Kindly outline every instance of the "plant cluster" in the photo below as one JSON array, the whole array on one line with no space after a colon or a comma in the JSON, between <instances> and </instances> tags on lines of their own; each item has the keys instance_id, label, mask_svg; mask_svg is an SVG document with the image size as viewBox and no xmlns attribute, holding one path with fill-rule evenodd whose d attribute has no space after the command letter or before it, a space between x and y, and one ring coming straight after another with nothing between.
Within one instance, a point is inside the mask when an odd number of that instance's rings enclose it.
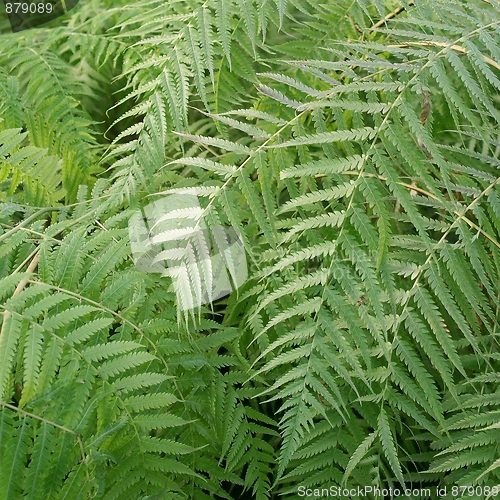
<instances>
[{"instance_id":1,"label":"plant cluster","mask_svg":"<svg viewBox=\"0 0 500 500\"><path fill-rule=\"evenodd\" d=\"M24 32L7 34L8 20L0 16L0 243L0 499L165 499L172 500L300 498L304 489L337 487L420 488L448 486L447 498L487 498L500 483L500 131L500 5L497 0L325 0L322 4L305 0L83 0L66 17ZM197 195L207 227L232 226L241 236L248 262L248 281L226 297L192 310L183 308L169 278L137 269L131 256L128 223L135 211L169 194ZM476 486L473 494L452 495L451 486Z\"/></svg>"}]
</instances>

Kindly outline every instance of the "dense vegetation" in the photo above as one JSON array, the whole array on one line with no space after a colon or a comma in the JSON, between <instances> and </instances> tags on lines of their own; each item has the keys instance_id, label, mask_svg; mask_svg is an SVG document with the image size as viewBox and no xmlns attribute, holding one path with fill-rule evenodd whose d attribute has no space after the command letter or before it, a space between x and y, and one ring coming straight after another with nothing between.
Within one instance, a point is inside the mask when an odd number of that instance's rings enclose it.
<instances>
[{"instance_id":1,"label":"dense vegetation","mask_svg":"<svg viewBox=\"0 0 500 500\"><path fill-rule=\"evenodd\" d=\"M354 487L433 488L448 488L446 498L487 498L488 489L500 484L500 129L500 4L495 0L429 0L407 1L327 0L319 4L302 0L83 0L65 17L31 30L8 34L8 19L0 18L0 486L0 499L254 499L300 498L305 488ZM170 278L139 269L132 260L127 223L136 210L171 193L198 195L206 226L231 226L240 232L248 261L248 281L228 296L194 309L184 308ZM451 486L478 486L474 491L452 494Z\"/></svg>"}]
</instances>

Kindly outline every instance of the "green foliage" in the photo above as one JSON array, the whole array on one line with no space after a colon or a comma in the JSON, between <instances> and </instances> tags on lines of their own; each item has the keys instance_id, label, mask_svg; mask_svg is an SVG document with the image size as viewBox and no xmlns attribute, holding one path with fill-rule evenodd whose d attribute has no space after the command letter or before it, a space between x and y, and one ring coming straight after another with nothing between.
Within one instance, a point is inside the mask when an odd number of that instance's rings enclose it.
<instances>
[{"instance_id":1,"label":"green foliage","mask_svg":"<svg viewBox=\"0 0 500 500\"><path fill-rule=\"evenodd\" d=\"M500 110L500 5L497 1L425 0L414 2L330 0L319 5L300 0L141 1L134 3L88 0L56 25L0 36L0 499L218 499L300 497L298 488L392 487L431 488L447 485L450 499L453 485L492 488L500 484L499 324L500 320ZM249 260L249 281L228 296L183 315L170 278L134 267L127 224L134 211L170 193L197 194L207 227L232 226L239 230Z\"/></svg>"}]
</instances>

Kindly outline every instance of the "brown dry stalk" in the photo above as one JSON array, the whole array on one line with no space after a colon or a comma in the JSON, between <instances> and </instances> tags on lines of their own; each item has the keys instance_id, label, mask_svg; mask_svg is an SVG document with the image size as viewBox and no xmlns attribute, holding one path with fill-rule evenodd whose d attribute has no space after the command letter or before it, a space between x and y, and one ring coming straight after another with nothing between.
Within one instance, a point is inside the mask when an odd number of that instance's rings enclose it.
<instances>
[{"instance_id":1,"label":"brown dry stalk","mask_svg":"<svg viewBox=\"0 0 500 500\"><path fill-rule=\"evenodd\" d=\"M3 320L2 327L0 331L0 344L1 342L6 330L6 325L12 313L8 309L3 313ZM28 283L30 278L26 277L20 281L15 290L12 296L13 298L17 295L22 292L22 291ZM37 252L30 263L27 269L27 273L32 273L36 268L38 264L39 260L39 253Z\"/></svg>"},{"instance_id":2,"label":"brown dry stalk","mask_svg":"<svg viewBox=\"0 0 500 500\"><path fill-rule=\"evenodd\" d=\"M403 44L395 45L389 45L389 47L400 48L411 46L434 46L446 48L449 48L463 54L468 54L467 50L463 47L459 45L450 45L444 42L432 41L426 41L424 42L407 42ZM500 70L500 64L494 60L484 55L482 55L484 61L488 64Z\"/></svg>"},{"instance_id":3,"label":"brown dry stalk","mask_svg":"<svg viewBox=\"0 0 500 500\"><path fill-rule=\"evenodd\" d=\"M395 17L407 9L406 8L405 6L402 6L397 8L375 24L371 26L370 30L374 30L379 28ZM408 8L409 7L414 5L414 1L410 1L408 4Z\"/></svg>"}]
</instances>

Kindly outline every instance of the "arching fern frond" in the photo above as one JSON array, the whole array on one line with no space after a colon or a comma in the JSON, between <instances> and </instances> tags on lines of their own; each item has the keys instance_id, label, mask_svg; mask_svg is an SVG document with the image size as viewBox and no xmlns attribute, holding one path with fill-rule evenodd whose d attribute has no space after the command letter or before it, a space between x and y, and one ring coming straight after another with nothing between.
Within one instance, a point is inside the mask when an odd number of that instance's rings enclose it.
<instances>
[{"instance_id":1,"label":"arching fern frond","mask_svg":"<svg viewBox=\"0 0 500 500\"><path fill-rule=\"evenodd\" d=\"M0 240L0 494L9 498L170 498L175 499L299 497L305 488L412 487L472 486L490 491L499 484L498 423L500 224L500 141L497 128L500 82L499 5L496 0L395 2L338 0L334 2L218 0L203 2L140 1L134 4L82 1L60 24L0 37ZM129 223L142 218L147 249L138 257ZM234 242L248 260L240 283L237 257L226 249ZM149 219L146 207L159 202L158 217ZM168 196L174 206L160 205Z\"/></svg>"}]
</instances>

